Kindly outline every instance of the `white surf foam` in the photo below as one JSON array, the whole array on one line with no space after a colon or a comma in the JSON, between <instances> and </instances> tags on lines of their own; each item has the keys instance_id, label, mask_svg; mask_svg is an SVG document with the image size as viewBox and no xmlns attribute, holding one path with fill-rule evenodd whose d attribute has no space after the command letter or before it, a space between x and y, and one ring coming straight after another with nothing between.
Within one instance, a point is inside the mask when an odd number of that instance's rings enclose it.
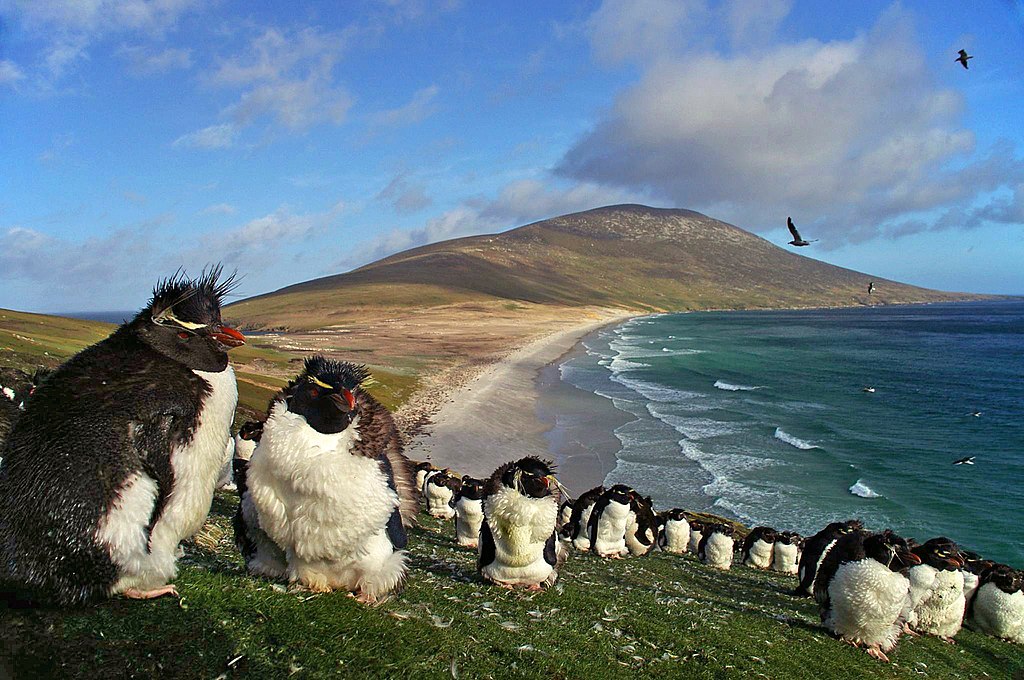
<instances>
[{"instance_id":1,"label":"white surf foam","mask_svg":"<svg viewBox=\"0 0 1024 680\"><path fill-rule=\"evenodd\" d=\"M856 483L849 488L849 492L854 495L864 498L880 498L882 496L863 483L863 480L858 479Z\"/></svg>"},{"instance_id":2,"label":"white surf foam","mask_svg":"<svg viewBox=\"0 0 1024 680\"><path fill-rule=\"evenodd\" d=\"M763 386L752 386L733 384L720 380L716 380L714 387L721 390L732 391L753 391L763 389Z\"/></svg>"},{"instance_id":3,"label":"white surf foam","mask_svg":"<svg viewBox=\"0 0 1024 680\"><path fill-rule=\"evenodd\" d=\"M798 449L807 450L819 448L818 446L787 433L781 428L781 427L777 427L774 433L774 437Z\"/></svg>"}]
</instances>

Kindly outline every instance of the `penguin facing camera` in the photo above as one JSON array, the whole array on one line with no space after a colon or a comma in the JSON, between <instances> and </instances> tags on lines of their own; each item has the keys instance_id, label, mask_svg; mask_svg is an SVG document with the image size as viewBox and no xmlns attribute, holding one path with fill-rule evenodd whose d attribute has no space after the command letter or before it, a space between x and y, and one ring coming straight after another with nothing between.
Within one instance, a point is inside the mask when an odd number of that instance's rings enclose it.
<instances>
[{"instance_id":1,"label":"penguin facing camera","mask_svg":"<svg viewBox=\"0 0 1024 680\"><path fill-rule=\"evenodd\" d=\"M777 572L796 575L798 571L799 561L803 543L803 538L796 532L785 531L778 534L774 543L771 569Z\"/></svg>"},{"instance_id":2,"label":"penguin facing camera","mask_svg":"<svg viewBox=\"0 0 1024 680\"><path fill-rule=\"evenodd\" d=\"M697 551L698 559L703 563L714 568L722 570L730 570L733 561L734 545L734 529L730 524L705 524L702 530L702 536Z\"/></svg>"},{"instance_id":3,"label":"penguin facing camera","mask_svg":"<svg viewBox=\"0 0 1024 680\"><path fill-rule=\"evenodd\" d=\"M406 574L406 528L413 523L417 505L412 466L402 453L402 444L391 414L362 387L370 375L363 366L316 356L306 358L303 371L275 397L264 426L261 440L249 463L246 483L260 527L286 554L288 580L318 593L338 589L350 591L363 603L374 604L400 589Z\"/></svg>"},{"instance_id":4,"label":"penguin facing camera","mask_svg":"<svg viewBox=\"0 0 1024 680\"><path fill-rule=\"evenodd\" d=\"M982 558L979 554L969 551L961 551L961 557L964 562L964 592L966 604L969 612L970 603L980 584L981 576L990 569L996 566L996 562Z\"/></svg>"},{"instance_id":5,"label":"penguin facing camera","mask_svg":"<svg viewBox=\"0 0 1024 680\"><path fill-rule=\"evenodd\" d=\"M631 488L623 484L616 484L607 490L596 503L588 520L588 529L590 536L591 550L600 557L616 559L622 558L629 552L626 544L625 535L630 513L630 506L634 493Z\"/></svg>"},{"instance_id":6,"label":"penguin facing camera","mask_svg":"<svg viewBox=\"0 0 1024 680\"><path fill-rule=\"evenodd\" d=\"M180 272L158 284L149 303L133 318L116 329L109 337L75 355L46 378L28 400L5 445L0 466L0 541L5 557L0 563L0 589L26 601L76 605L119 594L135 599L177 593L173 585L179 543L200 529L210 509L237 400L237 386L227 351L245 343L242 334L221 323L220 302L234 286L234 277L221 278L221 267L211 267L194 279Z\"/></svg>"},{"instance_id":7,"label":"penguin facing camera","mask_svg":"<svg viewBox=\"0 0 1024 680\"><path fill-rule=\"evenodd\" d=\"M848 520L843 522L833 522L810 538L806 540L801 554L798 568L799 584L793 594L808 596L812 594L813 585L817 570L822 562L839 538L862 529L864 525L858 520Z\"/></svg>"},{"instance_id":8,"label":"penguin facing camera","mask_svg":"<svg viewBox=\"0 0 1024 680\"><path fill-rule=\"evenodd\" d=\"M970 604L967 624L972 629L990 636L1019 644L1024 644L1024 573L1002 564L998 564L985 571L981 577L980 584Z\"/></svg>"},{"instance_id":9,"label":"penguin facing camera","mask_svg":"<svg viewBox=\"0 0 1024 680\"><path fill-rule=\"evenodd\" d=\"M563 528L567 526L571 520L573 508L573 500L568 498L562 502L559 509L558 522L558 528L561 533Z\"/></svg>"},{"instance_id":10,"label":"penguin facing camera","mask_svg":"<svg viewBox=\"0 0 1024 680\"><path fill-rule=\"evenodd\" d=\"M690 526L684 510L675 508L661 514L662 526L659 538L659 546L663 551L675 554L684 554L688 551L690 540Z\"/></svg>"},{"instance_id":11,"label":"penguin facing camera","mask_svg":"<svg viewBox=\"0 0 1024 680\"><path fill-rule=\"evenodd\" d=\"M556 527L559 504L559 488L553 476L553 465L534 457L527 457L517 461L504 464L493 473L487 482L483 504L484 519L481 525L477 567L481 578L504 587L523 586L530 590L537 590L555 583L561 565L566 557L566 550L557 539Z\"/></svg>"},{"instance_id":12,"label":"penguin facing camera","mask_svg":"<svg viewBox=\"0 0 1024 680\"><path fill-rule=\"evenodd\" d=\"M759 569L766 570L770 568L774 555L774 547L779 533L773 528L764 526L758 526L751 530L742 543L742 564Z\"/></svg>"},{"instance_id":13,"label":"penguin facing camera","mask_svg":"<svg viewBox=\"0 0 1024 680\"><path fill-rule=\"evenodd\" d=\"M249 460L261 439L264 425L262 421L246 421L241 427L234 438L235 442L234 459Z\"/></svg>"},{"instance_id":14,"label":"penguin facing camera","mask_svg":"<svg viewBox=\"0 0 1024 680\"><path fill-rule=\"evenodd\" d=\"M433 464L428 461L424 461L414 463L415 477L416 488L422 493L424 489L424 484L426 480L426 477L430 472L439 470Z\"/></svg>"},{"instance_id":15,"label":"penguin facing camera","mask_svg":"<svg viewBox=\"0 0 1024 680\"><path fill-rule=\"evenodd\" d=\"M947 538L942 537L931 539L912 549L922 563L912 566L908 572L911 590L912 610L907 620L912 630L936 636L948 643L954 643L953 637L959 632L965 614L966 604L964 589L964 562L955 543Z\"/></svg>"},{"instance_id":16,"label":"penguin facing camera","mask_svg":"<svg viewBox=\"0 0 1024 680\"><path fill-rule=\"evenodd\" d=\"M447 470L443 470L435 473L431 473L426 476L423 493L426 500L426 511L435 518L450 519L456 516L455 505L455 498L461 487L461 479Z\"/></svg>"},{"instance_id":17,"label":"penguin facing camera","mask_svg":"<svg viewBox=\"0 0 1024 680\"><path fill-rule=\"evenodd\" d=\"M597 486L583 493L574 501L569 523L563 527L563 534L571 541L574 549L584 552L590 551L591 546L589 527L590 517L597 502L607 490L602 486Z\"/></svg>"},{"instance_id":18,"label":"penguin facing camera","mask_svg":"<svg viewBox=\"0 0 1024 680\"><path fill-rule=\"evenodd\" d=\"M894 648L904 628L911 607L910 582L905 574L907 568L920 563L920 559L911 550L907 541L890 531L875 534L856 529L839 538L818 569L812 591L820 606L822 623L831 632L855 646L865 645L868 654L877 659L888 662L886 654Z\"/></svg>"},{"instance_id":19,"label":"penguin facing camera","mask_svg":"<svg viewBox=\"0 0 1024 680\"><path fill-rule=\"evenodd\" d=\"M484 494L484 481L467 476L463 477L459 492L455 495L455 519L456 537L458 545L470 548L477 548L481 524L483 519L482 501Z\"/></svg>"}]
</instances>

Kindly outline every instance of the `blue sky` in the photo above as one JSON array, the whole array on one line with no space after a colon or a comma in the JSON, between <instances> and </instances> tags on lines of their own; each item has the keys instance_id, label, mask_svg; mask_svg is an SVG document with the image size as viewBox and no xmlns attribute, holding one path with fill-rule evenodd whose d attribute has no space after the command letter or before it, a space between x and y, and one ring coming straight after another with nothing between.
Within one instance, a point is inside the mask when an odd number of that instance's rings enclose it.
<instances>
[{"instance_id":1,"label":"blue sky","mask_svg":"<svg viewBox=\"0 0 1024 680\"><path fill-rule=\"evenodd\" d=\"M259 3L224 0L0 0L0 307L37 311L132 309L143 305L155 280L182 266L193 272L215 260L244 274L243 297L349 269L411 246L464 235L499 231L560 214L624 201L694 209L736 224L786 247L785 217L791 214L805 236L821 240L802 254L885 277L948 290L1024 294L1024 12L1016 2L839 2L667 0L530 2L395 0ZM975 56L968 72L952 60L962 46Z\"/></svg>"}]
</instances>

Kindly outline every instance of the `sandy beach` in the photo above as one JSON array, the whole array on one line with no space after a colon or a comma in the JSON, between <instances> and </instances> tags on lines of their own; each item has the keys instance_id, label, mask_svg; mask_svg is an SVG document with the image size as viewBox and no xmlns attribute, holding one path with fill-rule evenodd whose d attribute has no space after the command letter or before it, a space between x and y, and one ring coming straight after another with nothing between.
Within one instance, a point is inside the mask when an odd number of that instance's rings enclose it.
<instances>
[{"instance_id":1,"label":"sandy beach","mask_svg":"<svg viewBox=\"0 0 1024 680\"><path fill-rule=\"evenodd\" d=\"M556 331L534 340L483 370L460 387L447 394L444 402L418 434L410 440L406 448L407 455L416 460L427 459L441 467L448 467L461 474L485 477L504 462L529 455L551 458L544 435L550 426L537 418L536 409L538 395L537 378L541 370L567 353L586 335L604 326L624 320L634 315L615 312L606 314Z\"/></svg>"}]
</instances>

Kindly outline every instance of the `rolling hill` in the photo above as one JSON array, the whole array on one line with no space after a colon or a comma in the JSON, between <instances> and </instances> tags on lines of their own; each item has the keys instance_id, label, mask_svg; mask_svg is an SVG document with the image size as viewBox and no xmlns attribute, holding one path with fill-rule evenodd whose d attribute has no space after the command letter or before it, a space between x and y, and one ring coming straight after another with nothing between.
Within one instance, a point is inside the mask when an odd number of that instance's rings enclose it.
<instances>
[{"instance_id":1,"label":"rolling hill","mask_svg":"<svg viewBox=\"0 0 1024 680\"><path fill-rule=\"evenodd\" d=\"M343 322L349 313L371 309L394 311L497 301L576 307L611 307L648 312L733 308L817 307L945 301L979 297L924 289L841 268L790 252L735 226L690 210L653 208L637 205L616 205L557 217L496 234L461 238L408 250L342 274L312 280L232 304L225 315L251 328L310 328ZM875 281L875 294L867 295L868 282Z\"/></svg>"}]
</instances>

